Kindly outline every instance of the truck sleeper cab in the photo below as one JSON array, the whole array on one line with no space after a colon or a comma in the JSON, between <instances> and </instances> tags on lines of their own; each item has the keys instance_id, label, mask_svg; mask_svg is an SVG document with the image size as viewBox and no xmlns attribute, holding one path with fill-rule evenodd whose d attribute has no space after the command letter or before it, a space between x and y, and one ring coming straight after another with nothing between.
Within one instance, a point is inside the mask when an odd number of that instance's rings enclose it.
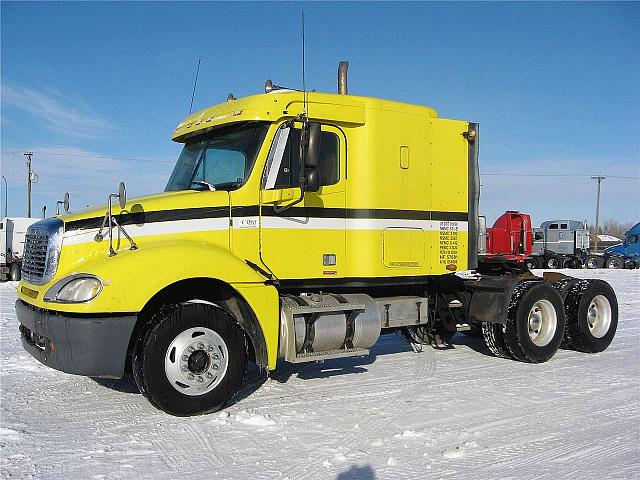
<instances>
[{"instance_id":1,"label":"truck sleeper cab","mask_svg":"<svg viewBox=\"0 0 640 480\"><path fill-rule=\"evenodd\" d=\"M478 262L478 124L439 118L434 109L373 98L339 94L274 90L272 84L265 94L230 101L193 114L178 125L172 138L185 145L164 193L126 201L124 188L108 197L108 205L43 220L29 228L16 307L24 348L43 364L72 374L121 378L129 361L137 385L154 406L174 415L202 414L222 408L239 390L248 360L267 370L275 370L278 360L295 363L366 354L381 334L400 330L410 342L443 346L458 331L480 329L493 354L528 362L544 362L553 356L563 339L579 351L603 351L614 337L617 321L616 296L606 282L580 280L562 276L536 277L520 265Z\"/></svg>"}]
</instances>

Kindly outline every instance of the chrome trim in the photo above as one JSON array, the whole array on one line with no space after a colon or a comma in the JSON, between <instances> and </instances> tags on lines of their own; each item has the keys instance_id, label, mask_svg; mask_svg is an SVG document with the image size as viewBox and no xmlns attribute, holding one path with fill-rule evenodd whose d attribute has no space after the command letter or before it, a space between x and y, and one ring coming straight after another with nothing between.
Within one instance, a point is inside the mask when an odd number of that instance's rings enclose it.
<instances>
[{"instance_id":1,"label":"chrome trim","mask_svg":"<svg viewBox=\"0 0 640 480\"><path fill-rule=\"evenodd\" d=\"M37 222L29 226L25 239L24 250L22 264L22 276L25 281L31 284L38 285L42 285L47 283L54 277L57 270L61 249L64 230L64 224L62 220L58 218L49 218Z\"/></svg>"}]
</instances>

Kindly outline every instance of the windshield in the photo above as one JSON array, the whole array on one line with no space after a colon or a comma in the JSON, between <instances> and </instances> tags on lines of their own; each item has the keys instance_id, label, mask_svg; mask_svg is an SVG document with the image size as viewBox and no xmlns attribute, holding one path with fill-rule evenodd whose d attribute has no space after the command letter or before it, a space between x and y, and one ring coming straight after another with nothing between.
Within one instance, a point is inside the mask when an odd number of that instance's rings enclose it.
<instances>
[{"instance_id":1,"label":"windshield","mask_svg":"<svg viewBox=\"0 0 640 480\"><path fill-rule=\"evenodd\" d=\"M201 135L186 143L164 191L174 191L191 189L196 190L210 190L209 184L213 189L230 190L241 187L249 176L269 126L268 122L250 122L231 125L219 128L209 133Z\"/></svg>"}]
</instances>

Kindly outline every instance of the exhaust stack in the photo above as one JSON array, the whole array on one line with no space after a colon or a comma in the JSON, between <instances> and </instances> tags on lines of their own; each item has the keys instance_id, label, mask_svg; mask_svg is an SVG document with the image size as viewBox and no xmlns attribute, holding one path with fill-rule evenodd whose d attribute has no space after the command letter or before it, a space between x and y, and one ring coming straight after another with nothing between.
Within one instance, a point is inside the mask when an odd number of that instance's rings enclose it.
<instances>
[{"instance_id":1,"label":"exhaust stack","mask_svg":"<svg viewBox=\"0 0 640 480\"><path fill-rule=\"evenodd\" d=\"M347 95L348 93L347 77L347 73L349 62L345 61L340 61L338 69L338 93L342 95Z\"/></svg>"}]
</instances>

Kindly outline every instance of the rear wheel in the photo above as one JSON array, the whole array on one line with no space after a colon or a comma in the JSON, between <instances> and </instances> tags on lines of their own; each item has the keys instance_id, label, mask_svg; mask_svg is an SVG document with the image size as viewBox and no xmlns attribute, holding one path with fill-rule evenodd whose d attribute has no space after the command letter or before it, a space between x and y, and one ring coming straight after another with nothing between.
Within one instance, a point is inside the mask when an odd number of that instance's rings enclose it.
<instances>
[{"instance_id":1,"label":"rear wheel","mask_svg":"<svg viewBox=\"0 0 640 480\"><path fill-rule=\"evenodd\" d=\"M548 257L544 265L548 268L554 269L561 268L562 264L561 258L557 256L552 256Z\"/></svg>"},{"instance_id":2,"label":"rear wheel","mask_svg":"<svg viewBox=\"0 0 640 480\"><path fill-rule=\"evenodd\" d=\"M201 303L182 303L164 308L153 317L149 326L136 345L133 357L133 371L136 382L141 392L154 406L172 415L185 416L207 413L219 410L237 393L243 380L247 359L247 347L244 335L230 314L218 306Z\"/></svg>"},{"instance_id":3,"label":"rear wheel","mask_svg":"<svg viewBox=\"0 0 640 480\"><path fill-rule=\"evenodd\" d=\"M565 341L566 345L576 350L589 353L603 352L610 344L616 334L618 319L618 306L616 297L610 285L600 280L583 280L570 288L569 292L565 301L565 309L567 320L565 331Z\"/></svg>"},{"instance_id":4,"label":"rear wheel","mask_svg":"<svg viewBox=\"0 0 640 480\"><path fill-rule=\"evenodd\" d=\"M594 255L590 255L587 257L586 264L586 268L590 269L594 269L601 268L604 266L604 261L601 257Z\"/></svg>"},{"instance_id":5,"label":"rear wheel","mask_svg":"<svg viewBox=\"0 0 640 480\"><path fill-rule=\"evenodd\" d=\"M606 268L616 269L620 269L624 267L624 262L622 258L613 256L607 259L605 264Z\"/></svg>"},{"instance_id":6,"label":"rear wheel","mask_svg":"<svg viewBox=\"0 0 640 480\"><path fill-rule=\"evenodd\" d=\"M431 328L427 325L412 325L403 327L401 332L404 337L411 342L424 345L431 345L436 348L441 348L448 347L452 338L456 333L445 328L443 324L439 321L437 321L436 326Z\"/></svg>"},{"instance_id":7,"label":"rear wheel","mask_svg":"<svg viewBox=\"0 0 640 480\"><path fill-rule=\"evenodd\" d=\"M541 363L550 359L557 351L563 339L565 323L565 316L562 301L557 291L549 284L545 282L532 282L515 291L512 300L503 334L506 346L513 358L524 362Z\"/></svg>"},{"instance_id":8,"label":"rear wheel","mask_svg":"<svg viewBox=\"0 0 640 480\"><path fill-rule=\"evenodd\" d=\"M482 327L482 331L483 337L487 346L494 356L502 358L512 358L506 345L503 334L504 325L500 324L483 322Z\"/></svg>"}]
</instances>

